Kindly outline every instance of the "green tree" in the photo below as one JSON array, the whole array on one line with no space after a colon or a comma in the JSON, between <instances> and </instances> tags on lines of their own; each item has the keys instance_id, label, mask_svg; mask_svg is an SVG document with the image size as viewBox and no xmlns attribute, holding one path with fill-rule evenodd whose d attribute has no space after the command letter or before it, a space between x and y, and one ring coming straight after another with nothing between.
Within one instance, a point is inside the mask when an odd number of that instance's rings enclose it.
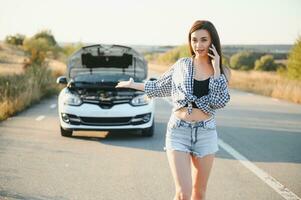
<instances>
[{"instance_id":1,"label":"green tree","mask_svg":"<svg viewBox=\"0 0 301 200\"><path fill-rule=\"evenodd\" d=\"M46 56L51 57L57 59L59 58L59 54L63 52L62 48L58 45L53 34L52 35L51 30L46 30L48 29L44 30L43 30L37 33L32 37L35 39L39 39L41 38L46 40L49 47L48 55Z\"/></svg>"},{"instance_id":2,"label":"green tree","mask_svg":"<svg viewBox=\"0 0 301 200\"><path fill-rule=\"evenodd\" d=\"M263 56L259 59L255 61L255 70L264 71L276 71L278 66L274 61L274 59L272 55L265 55Z\"/></svg>"},{"instance_id":3,"label":"green tree","mask_svg":"<svg viewBox=\"0 0 301 200\"><path fill-rule=\"evenodd\" d=\"M231 56L230 61L230 67L234 69L249 70L254 68L254 63L256 59L256 55L255 54L251 52L243 51L244 52L239 52Z\"/></svg>"},{"instance_id":4,"label":"green tree","mask_svg":"<svg viewBox=\"0 0 301 200\"><path fill-rule=\"evenodd\" d=\"M57 43L53 35L50 30L43 30L37 33L32 37L35 39L44 38L47 42L50 47L53 47L57 45Z\"/></svg>"},{"instance_id":5,"label":"green tree","mask_svg":"<svg viewBox=\"0 0 301 200\"><path fill-rule=\"evenodd\" d=\"M23 45L23 42L25 38L25 35L19 34L15 34L17 35L10 35L6 36L5 41L6 43L14 45Z\"/></svg>"},{"instance_id":6,"label":"green tree","mask_svg":"<svg viewBox=\"0 0 301 200\"><path fill-rule=\"evenodd\" d=\"M301 36L299 36L291 50L289 54L288 59L287 69L288 75L290 78L297 79L301 79Z\"/></svg>"},{"instance_id":7,"label":"green tree","mask_svg":"<svg viewBox=\"0 0 301 200\"><path fill-rule=\"evenodd\" d=\"M223 55L222 56L222 64L226 66L229 66L230 65L229 60L229 58L227 56Z\"/></svg>"}]
</instances>

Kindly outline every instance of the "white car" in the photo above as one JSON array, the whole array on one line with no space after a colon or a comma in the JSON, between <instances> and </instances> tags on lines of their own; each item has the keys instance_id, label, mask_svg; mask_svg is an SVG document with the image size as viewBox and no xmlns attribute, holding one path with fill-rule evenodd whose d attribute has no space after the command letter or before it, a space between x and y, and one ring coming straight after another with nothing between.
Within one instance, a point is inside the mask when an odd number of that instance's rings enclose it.
<instances>
[{"instance_id":1,"label":"white car","mask_svg":"<svg viewBox=\"0 0 301 200\"><path fill-rule=\"evenodd\" d=\"M66 84L60 93L58 99L58 108L61 132L61 136L71 137L73 131L80 130L141 130L142 136L152 136L154 132L154 104L153 100L148 98L144 92L126 88L114 88L119 81L127 80L131 77L137 82L144 82L147 77L147 63L143 56L132 48L119 45L106 45L101 44L83 47L72 55L68 60L66 76L62 76L57 79L57 83Z\"/></svg>"}]
</instances>

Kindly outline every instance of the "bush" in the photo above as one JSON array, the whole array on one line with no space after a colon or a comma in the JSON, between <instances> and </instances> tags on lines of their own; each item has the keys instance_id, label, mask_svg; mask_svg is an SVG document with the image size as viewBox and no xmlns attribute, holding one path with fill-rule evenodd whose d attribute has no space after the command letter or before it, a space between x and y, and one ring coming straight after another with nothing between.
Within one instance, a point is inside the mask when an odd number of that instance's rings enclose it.
<instances>
[{"instance_id":1,"label":"bush","mask_svg":"<svg viewBox=\"0 0 301 200\"><path fill-rule=\"evenodd\" d=\"M57 43L53 35L50 30L43 30L37 33L32 37L35 39L39 39L41 38L45 39L50 47L53 47L57 45Z\"/></svg>"},{"instance_id":2,"label":"bush","mask_svg":"<svg viewBox=\"0 0 301 200\"><path fill-rule=\"evenodd\" d=\"M45 60L47 53L51 48L49 45L49 44L46 39L42 38L35 39L33 38L28 38L30 39L25 39L23 46L23 48L25 51L25 52L29 57L29 61L26 62L24 66L26 68L32 64L41 65L45 62Z\"/></svg>"},{"instance_id":3,"label":"bush","mask_svg":"<svg viewBox=\"0 0 301 200\"><path fill-rule=\"evenodd\" d=\"M226 66L230 66L229 59L227 56L223 55L222 56L222 65Z\"/></svg>"},{"instance_id":4,"label":"bush","mask_svg":"<svg viewBox=\"0 0 301 200\"><path fill-rule=\"evenodd\" d=\"M256 60L255 65L255 70L264 71L276 71L278 66L274 61L274 59L272 55L265 55L260 58L261 59Z\"/></svg>"},{"instance_id":5,"label":"bush","mask_svg":"<svg viewBox=\"0 0 301 200\"><path fill-rule=\"evenodd\" d=\"M23 45L23 42L25 38L25 36L21 34L17 34L15 35L10 35L6 36L5 41L7 44L18 45Z\"/></svg>"},{"instance_id":6,"label":"bush","mask_svg":"<svg viewBox=\"0 0 301 200\"><path fill-rule=\"evenodd\" d=\"M176 62L179 58L184 57L189 57L190 55L189 49L188 45L183 45L181 46L180 46L168 51L165 53L158 56L157 62L161 64L170 64Z\"/></svg>"},{"instance_id":7,"label":"bush","mask_svg":"<svg viewBox=\"0 0 301 200\"><path fill-rule=\"evenodd\" d=\"M289 54L288 58L288 62L287 71L289 78L296 79L301 79L301 36L299 36L299 37L292 48Z\"/></svg>"},{"instance_id":8,"label":"bush","mask_svg":"<svg viewBox=\"0 0 301 200\"><path fill-rule=\"evenodd\" d=\"M230 57L230 67L234 69L247 70L253 69L254 67L254 63L256 59L256 55L255 54L251 52L243 51L244 52L239 52Z\"/></svg>"},{"instance_id":9,"label":"bush","mask_svg":"<svg viewBox=\"0 0 301 200\"><path fill-rule=\"evenodd\" d=\"M46 40L49 47L48 56L49 57L54 57L52 58L57 59L62 51L62 49L57 43L54 36L53 35L50 30L43 30L37 33L33 36L33 39L44 39Z\"/></svg>"},{"instance_id":10,"label":"bush","mask_svg":"<svg viewBox=\"0 0 301 200\"><path fill-rule=\"evenodd\" d=\"M157 59L159 55L156 53L148 53L144 55L144 57L148 62L152 62L157 61Z\"/></svg>"}]
</instances>

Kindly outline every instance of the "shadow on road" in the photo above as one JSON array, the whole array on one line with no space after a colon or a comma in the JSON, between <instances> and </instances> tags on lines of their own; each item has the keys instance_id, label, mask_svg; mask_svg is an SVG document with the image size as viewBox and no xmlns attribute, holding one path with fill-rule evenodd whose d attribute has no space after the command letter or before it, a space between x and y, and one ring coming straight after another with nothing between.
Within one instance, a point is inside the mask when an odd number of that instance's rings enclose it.
<instances>
[{"instance_id":1,"label":"shadow on road","mask_svg":"<svg viewBox=\"0 0 301 200\"><path fill-rule=\"evenodd\" d=\"M143 137L139 131L111 131L104 135L105 134L99 134L99 136L85 136L77 134L76 134L69 139L77 139L95 141L99 142L106 145L123 146L123 147L136 148L154 151L163 151L165 140L166 123L156 122L155 125L155 132L153 136L151 137Z\"/></svg>"}]
</instances>

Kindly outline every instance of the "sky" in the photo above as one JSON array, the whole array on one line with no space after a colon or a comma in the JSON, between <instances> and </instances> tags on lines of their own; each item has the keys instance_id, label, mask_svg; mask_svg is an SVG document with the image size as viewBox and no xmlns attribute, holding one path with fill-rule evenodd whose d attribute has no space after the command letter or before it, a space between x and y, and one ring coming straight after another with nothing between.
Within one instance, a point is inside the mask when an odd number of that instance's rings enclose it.
<instances>
[{"instance_id":1,"label":"sky","mask_svg":"<svg viewBox=\"0 0 301 200\"><path fill-rule=\"evenodd\" d=\"M190 28L194 21L201 19L212 21L218 31L222 44L293 44L301 33L301 0L42 0L0 0L0 40L4 40L6 36L20 33L30 37L42 30L50 30L58 42L106 43L140 45L181 45L187 43L187 36Z\"/></svg>"}]
</instances>

